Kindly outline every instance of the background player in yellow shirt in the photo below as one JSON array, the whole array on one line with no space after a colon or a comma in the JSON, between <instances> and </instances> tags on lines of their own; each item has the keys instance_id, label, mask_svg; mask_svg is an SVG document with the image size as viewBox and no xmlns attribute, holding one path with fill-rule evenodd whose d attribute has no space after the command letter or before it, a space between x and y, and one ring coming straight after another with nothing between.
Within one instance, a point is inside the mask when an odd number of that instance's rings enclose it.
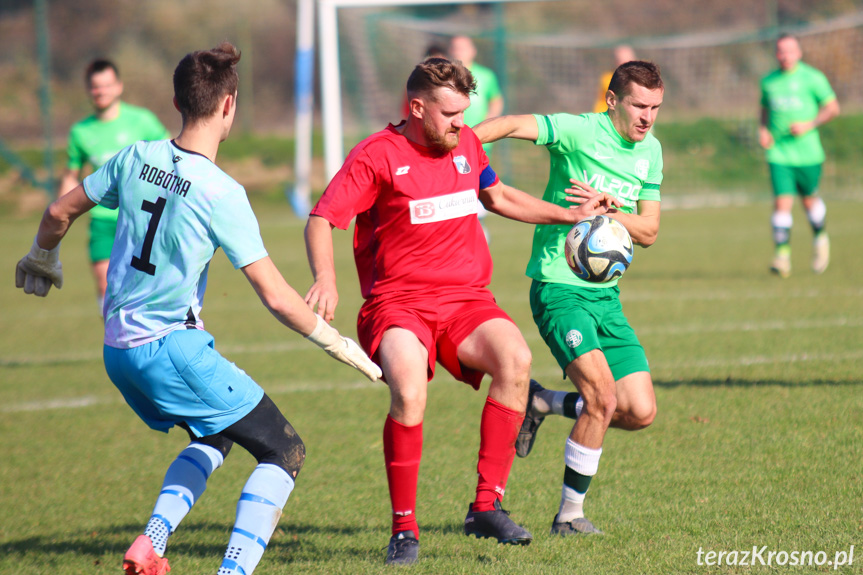
<instances>
[{"instance_id":1,"label":"background player in yellow shirt","mask_svg":"<svg viewBox=\"0 0 863 575\"><path fill-rule=\"evenodd\" d=\"M607 111L606 95L614 70L609 70L604 72L600 79L597 95L593 110L594 113L601 113ZM622 64L631 61L636 60L636 56L634 51L629 45L620 45L614 48L615 69Z\"/></svg>"}]
</instances>

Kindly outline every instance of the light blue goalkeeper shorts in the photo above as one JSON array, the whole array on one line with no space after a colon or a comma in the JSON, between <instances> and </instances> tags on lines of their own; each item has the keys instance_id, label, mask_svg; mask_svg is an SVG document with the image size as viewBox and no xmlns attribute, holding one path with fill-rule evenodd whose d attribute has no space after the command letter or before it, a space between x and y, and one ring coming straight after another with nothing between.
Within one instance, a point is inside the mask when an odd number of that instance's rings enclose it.
<instances>
[{"instance_id":1,"label":"light blue goalkeeper shorts","mask_svg":"<svg viewBox=\"0 0 863 575\"><path fill-rule=\"evenodd\" d=\"M103 354L107 374L135 412L151 429L166 432L177 423L185 422L198 437L216 434L243 418L262 400L264 390L241 369L221 356L213 347L215 339L206 331L195 329L181 329L153 342L129 349L119 349L104 345Z\"/></svg>"}]
</instances>

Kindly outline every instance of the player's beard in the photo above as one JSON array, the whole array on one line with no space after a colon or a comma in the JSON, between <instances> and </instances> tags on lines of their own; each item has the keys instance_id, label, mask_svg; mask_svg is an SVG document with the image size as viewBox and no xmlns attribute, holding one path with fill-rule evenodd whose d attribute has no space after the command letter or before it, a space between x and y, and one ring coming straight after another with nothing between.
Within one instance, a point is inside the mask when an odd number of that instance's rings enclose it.
<instances>
[{"instance_id":1,"label":"player's beard","mask_svg":"<svg viewBox=\"0 0 863 575\"><path fill-rule=\"evenodd\" d=\"M460 137L460 129L456 128L452 128L441 134L437 132L428 118L424 118L423 123L424 134L427 146L442 153L449 152L458 146ZM454 134L454 137L448 138L446 137L451 134Z\"/></svg>"}]
</instances>

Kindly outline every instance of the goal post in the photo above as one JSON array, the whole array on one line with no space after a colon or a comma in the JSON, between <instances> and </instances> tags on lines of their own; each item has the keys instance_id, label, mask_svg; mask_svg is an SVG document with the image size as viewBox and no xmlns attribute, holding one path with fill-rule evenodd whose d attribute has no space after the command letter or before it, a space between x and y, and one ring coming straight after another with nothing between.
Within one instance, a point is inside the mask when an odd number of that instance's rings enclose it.
<instances>
[{"instance_id":1,"label":"goal post","mask_svg":"<svg viewBox=\"0 0 863 575\"><path fill-rule=\"evenodd\" d=\"M307 217L311 208L311 173L312 151L313 114L314 26L314 0L297 0L297 42L295 62L295 155L294 167L295 175L294 187L290 194L291 207L297 216L303 218Z\"/></svg>"}]
</instances>

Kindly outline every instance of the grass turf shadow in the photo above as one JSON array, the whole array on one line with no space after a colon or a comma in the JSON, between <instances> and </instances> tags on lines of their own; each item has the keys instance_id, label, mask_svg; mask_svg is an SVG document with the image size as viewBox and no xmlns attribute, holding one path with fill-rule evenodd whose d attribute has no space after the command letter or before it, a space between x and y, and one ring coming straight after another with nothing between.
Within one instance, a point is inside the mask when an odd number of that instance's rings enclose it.
<instances>
[{"instance_id":1,"label":"grass turf shadow","mask_svg":"<svg viewBox=\"0 0 863 575\"><path fill-rule=\"evenodd\" d=\"M670 389L689 386L694 387L727 387L731 388L744 387L766 387L773 386L791 388L825 386L833 387L846 386L850 387L861 385L863 381L841 381L826 379L818 379L800 382L777 380L740 380L728 377L724 379L666 380L654 380L653 385L658 388Z\"/></svg>"}]
</instances>

